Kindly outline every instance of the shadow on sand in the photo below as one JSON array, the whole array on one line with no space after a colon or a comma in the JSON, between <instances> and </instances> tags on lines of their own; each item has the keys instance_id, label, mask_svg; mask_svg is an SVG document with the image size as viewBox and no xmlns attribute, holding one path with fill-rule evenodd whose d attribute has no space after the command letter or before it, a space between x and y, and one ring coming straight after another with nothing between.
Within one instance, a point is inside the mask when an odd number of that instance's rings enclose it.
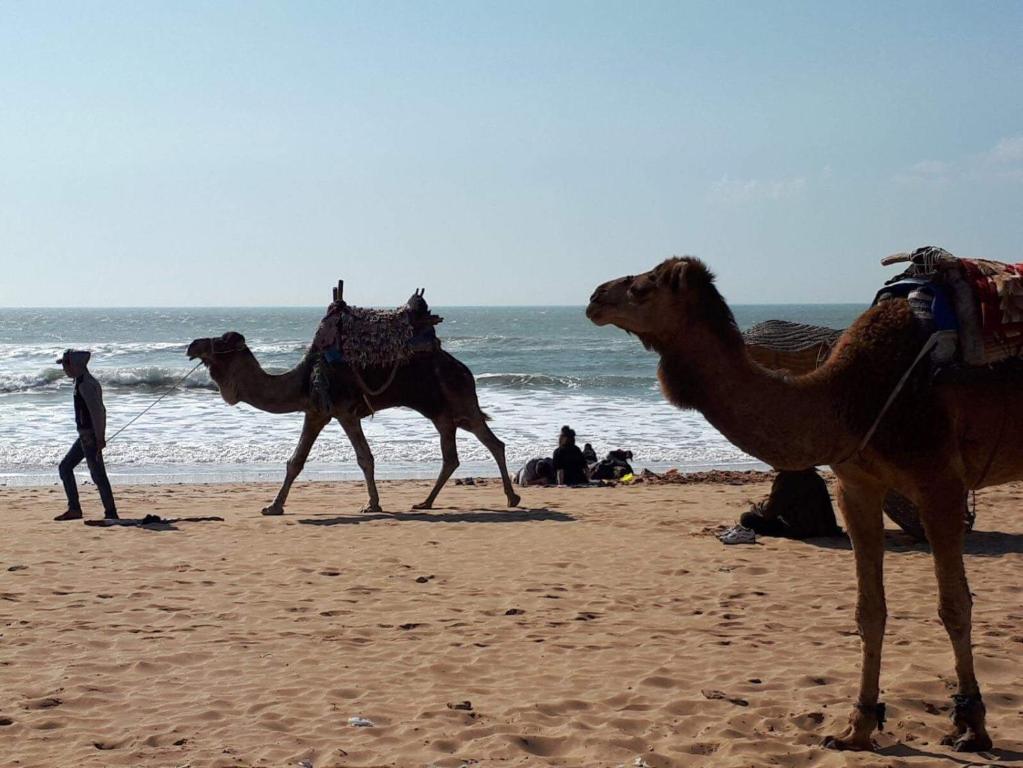
<instances>
[{"instance_id":1,"label":"shadow on sand","mask_svg":"<svg viewBox=\"0 0 1023 768\"><path fill-rule=\"evenodd\" d=\"M967 534L964 547L964 554L985 557L997 557L1009 554L1023 554L1023 533L1008 533L996 531L985 531L975 530ZM907 534L897 531L885 530L885 548L888 553L929 552L931 547L925 542L919 542ZM851 542L846 536L806 539L806 543L823 548L851 550Z\"/></svg>"},{"instance_id":2,"label":"shadow on sand","mask_svg":"<svg viewBox=\"0 0 1023 768\"><path fill-rule=\"evenodd\" d=\"M177 525L183 523L224 522L224 518L217 516L189 517L181 518L160 518L156 516L148 516L144 518L134 519L126 518L112 521L108 520L85 520L85 525L100 528L137 528L149 531L175 531L180 530Z\"/></svg>"},{"instance_id":3,"label":"shadow on sand","mask_svg":"<svg viewBox=\"0 0 1023 768\"><path fill-rule=\"evenodd\" d=\"M299 524L326 526L343 525L353 525L376 520L394 520L407 522L456 523L515 523L545 521L560 522L570 522L576 520L573 516L545 508L515 509L484 509L469 511L453 511L447 512L425 511L369 513L319 518L298 519Z\"/></svg>"},{"instance_id":4,"label":"shadow on sand","mask_svg":"<svg viewBox=\"0 0 1023 768\"><path fill-rule=\"evenodd\" d=\"M899 757L903 758L924 757L932 759L934 765L991 766L1005 765L1010 761L1018 761L1023 760L1023 753L1017 751L996 748L983 752L974 754L926 751L901 743L878 750L878 754L888 757Z\"/></svg>"}]
</instances>

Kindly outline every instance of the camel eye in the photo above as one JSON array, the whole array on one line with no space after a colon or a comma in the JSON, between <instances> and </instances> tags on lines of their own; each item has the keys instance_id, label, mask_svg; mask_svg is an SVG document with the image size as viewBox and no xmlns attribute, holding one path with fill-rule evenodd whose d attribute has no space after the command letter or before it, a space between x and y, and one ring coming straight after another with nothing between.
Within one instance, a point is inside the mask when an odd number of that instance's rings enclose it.
<instances>
[{"instance_id":1,"label":"camel eye","mask_svg":"<svg viewBox=\"0 0 1023 768\"><path fill-rule=\"evenodd\" d=\"M640 281L632 284L628 289L627 293L630 297L641 300L646 298L652 287L651 283L648 281Z\"/></svg>"}]
</instances>

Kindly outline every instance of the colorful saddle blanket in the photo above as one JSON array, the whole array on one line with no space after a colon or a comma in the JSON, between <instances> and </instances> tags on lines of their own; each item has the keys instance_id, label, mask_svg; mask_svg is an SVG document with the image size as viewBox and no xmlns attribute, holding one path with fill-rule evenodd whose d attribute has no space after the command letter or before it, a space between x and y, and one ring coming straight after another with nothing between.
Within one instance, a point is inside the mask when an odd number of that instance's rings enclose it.
<instances>
[{"instance_id":1,"label":"colorful saddle blanket","mask_svg":"<svg viewBox=\"0 0 1023 768\"><path fill-rule=\"evenodd\" d=\"M933 324L935 332L943 333L945 337L937 346L933 355L936 362L950 362L957 360L967 365L985 365L1009 358L1023 356L1023 265L1014 265L988 260L958 258L941 248L928 245L911 253L899 253L881 260L883 264L909 263L904 272L891 280L878 292L874 303L894 297L907 298L918 317Z\"/></svg>"},{"instance_id":2,"label":"colorful saddle blanket","mask_svg":"<svg viewBox=\"0 0 1023 768\"><path fill-rule=\"evenodd\" d=\"M390 366L404 363L416 353L435 351L440 345L434 327L443 319L430 313L429 307L418 292L406 305L393 310L368 309L350 306L342 302L331 303L314 336L312 351L322 353L328 362L335 363L343 361L361 368L372 366Z\"/></svg>"}]
</instances>

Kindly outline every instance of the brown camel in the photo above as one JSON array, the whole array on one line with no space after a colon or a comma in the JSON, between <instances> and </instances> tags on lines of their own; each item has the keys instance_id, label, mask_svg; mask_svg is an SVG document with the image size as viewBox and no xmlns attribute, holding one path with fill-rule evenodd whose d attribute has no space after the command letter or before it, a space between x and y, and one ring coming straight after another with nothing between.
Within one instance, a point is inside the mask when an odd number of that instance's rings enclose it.
<instances>
[{"instance_id":1,"label":"brown camel","mask_svg":"<svg viewBox=\"0 0 1023 768\"><path fill-rule=\"evenodd\" d=\"M917 505L932 549L938 588L939 615L951 640L958 682L952 716L955 730L944 740L958 751L980 751L992 747L985 726L985 709L975 674L971 643L971 598L962 557L965 530L961 503L965 491L1023 478L1023 411L1015 407L1023 381L1023 369L1017 365L944 371L931 380L924 364L901 392L866 446L860 445L902 375L910 368L926 338L905 300L886 301L868 310L842 335L825 364L810 374L791 376L768 370L751 361L731 312L715 286L711 272L696 258L673 258L646 273L605 282L593 294L586 314L597 325L612 324L634 334L661 357L657 375L666 398L679 407L697 409L736 446L779 470L830 464L838 479L837 497L854 547L858 593L856 615L863 651L859 696L846 731L825 741L834 748L871 749L871 732L883 723L884 709L878 701L881 654L887 613L883 581L884 547L882 501L887 489L897 489Z\"/></svg>"},{"instance_id":2,"label":"brown camel","mask_svg":"<svg viewBox=\"0 0 1023 768\"><path fill-rule=\"evenodd\" d=\"M402 405L415 410L433 422L440 435L443 464L438 479L425 501L414 506L418 509L430 509L443 486L459 464L455 434L458 427L473 433L495 458L499 468L508 505L516 507L521 498L514 492L505 462L504 444L493 434L478 403L474 379L467 367L442 349L416 354L393 372L393 381L378 394L370 394L385 385L392 375L391 368L367 368L361 372L362 385L347 364L329 366L331 412L321 410L310 395L311 356L307 356L292 370L277 376L265 373L240 333L228 332L217 338L197 338L188 346L187 357L201 359L226 402L232 405L243 402L270 413L304 412L305 418L298 445L287 465L285 479L273 503L261 511L266 515L282 515L292 483L301 472L316 438L333 417L337 419L349 438L366 481L369 499L365 512L381 512L374 476L374 459L361 426L361 419L374 412Z\"/></svg>"}]
</instances>

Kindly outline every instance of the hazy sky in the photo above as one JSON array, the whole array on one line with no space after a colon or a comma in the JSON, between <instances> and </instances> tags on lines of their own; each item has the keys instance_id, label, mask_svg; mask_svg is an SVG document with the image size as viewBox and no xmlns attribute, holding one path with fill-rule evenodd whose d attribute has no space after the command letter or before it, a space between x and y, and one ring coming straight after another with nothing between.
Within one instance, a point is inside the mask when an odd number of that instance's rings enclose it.
<instances>
[{"instance_id":1,"label":"hazy sky","mask_svg":"<svg viewBox=\"0 0 1023 768\"><path fill-rule=\"evenodd\" d=\"M667 255L693 253L710 262L728 299L743 303L868 301L885 275L877 259L896 250L936 243L960 254L1023 262L1023 2L912 3L384 2L0 2L0 305L131 305L325 304L333 281L342 276L352 303L393 305L422 285L433 304L582 304L598 281L648 268Z\"/></svg>"}]
</instances>

